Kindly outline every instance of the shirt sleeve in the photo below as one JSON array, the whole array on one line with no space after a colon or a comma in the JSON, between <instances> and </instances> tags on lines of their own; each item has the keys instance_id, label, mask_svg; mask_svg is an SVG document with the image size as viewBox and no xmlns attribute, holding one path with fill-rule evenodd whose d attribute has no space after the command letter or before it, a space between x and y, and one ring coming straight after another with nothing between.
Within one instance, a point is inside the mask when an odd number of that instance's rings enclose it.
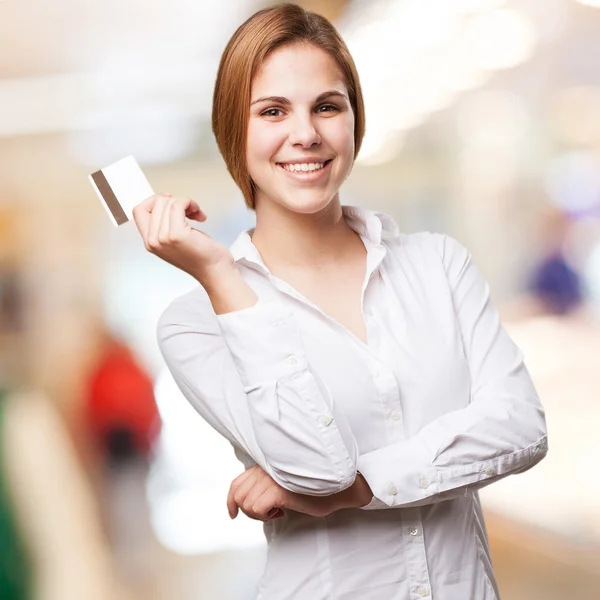
<instances>
[{"instance_id":1,"label":"shirt sleeve","mask_svg":"<svg viewBox=\"0 0 600 600\"><path fill-rule=\"evenodd\" d=\"M426 425L414 437L359 455L358 470L370 485L374 495L372 501L361 509L372 509L417 506L450 499L487 485L509 475L529 470L547 454L547 442L545 414L524 362L522 354L507 334L490 299L489 286L473 263L467 250L451 237L438 234L439 249L451 291L454 308L471 376L471 401L465 408L447 413Z\"/></svg>"},{"instance_id":2,"label":"shirt sleeve","mask_svg":"<svg viewBox=\"0 0 600 600\"><path fill-rule=\"evenodd\" d=\"M216 316L207 296L192 302L190 296L177 300L163 313L158 325L158 342L163 357L180 390L201 416L234 445L250 456L281 486L293 492L318 496L332 495L348 487L355 481L358 452L355 439L344 417L336 411L328 390L311 370L293 313L277 301L260 299L253 307Z\"/></svg>"}]
</instances>

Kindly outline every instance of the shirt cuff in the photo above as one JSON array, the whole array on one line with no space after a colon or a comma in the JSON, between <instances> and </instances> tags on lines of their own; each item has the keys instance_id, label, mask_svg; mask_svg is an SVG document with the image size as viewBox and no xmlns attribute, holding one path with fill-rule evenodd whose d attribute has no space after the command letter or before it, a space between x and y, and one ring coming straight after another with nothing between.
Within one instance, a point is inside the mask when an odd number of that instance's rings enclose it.
<instances>
[{"instance_id":1,"label":"shirt cuff","mask_svg":"<svg viewBox=\"0 0 600 600\"><path fill-rule=\"evenodd\" d=\"M401 442L360 455L358 461L357 470L363 475L370 487L374 496L369 504L360 508L365 510L389 507L416 502L439 493L439 480L436 469L426 455L425 449L411 442Z\"/></svg>"},{"instance_id":2,"label":"shirt cuff","mask_svg":"<svg viewBox=\"0 0 600 600\"><path fill-rule=\"evenodd\" d=\"M296 324L293 312L285 308L277 300L264 300L260 299L254 306L216 316L225 343L228 347L246 392L267 382L279 380L309 369L299 329Z\"/></svg>"}]
</instances>

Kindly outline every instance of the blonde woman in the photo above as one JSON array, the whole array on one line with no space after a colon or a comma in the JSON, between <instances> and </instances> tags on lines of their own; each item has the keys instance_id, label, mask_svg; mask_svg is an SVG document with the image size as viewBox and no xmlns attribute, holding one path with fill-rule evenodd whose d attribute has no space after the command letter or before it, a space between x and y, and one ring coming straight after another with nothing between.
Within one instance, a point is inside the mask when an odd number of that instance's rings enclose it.
<instances>
[{"instance_id":1,"label":"blonde woman","mask_svg":"<svg viewBox=\"0 0 600 600\"><path fill-rule=\"evenodd\" d=\"M263 600L494 600L498 597L477 490L510 474L525 471L542 459L547 450L545 416L520 353L502 328L485 283L465 248L447 234L402 234L392 218L376 211L341 205L339 187L350 174L365 129L363 101L355 65L343 41L328 20L288 3L258 12L236 30L222 56L214 91L213 130L228 169L256 216L256 227L241 233L229 250L189 225L187 219L206 220L199 201L157 193L135 208L134 218L148 250L198 279L198 288L173 302L158 322L160 349L179 387L198 412L233 445L246 470L232 483L227 503L232 518L240 511L263 521L269 552L257 597Z\"/></svg>"}]
</instances>

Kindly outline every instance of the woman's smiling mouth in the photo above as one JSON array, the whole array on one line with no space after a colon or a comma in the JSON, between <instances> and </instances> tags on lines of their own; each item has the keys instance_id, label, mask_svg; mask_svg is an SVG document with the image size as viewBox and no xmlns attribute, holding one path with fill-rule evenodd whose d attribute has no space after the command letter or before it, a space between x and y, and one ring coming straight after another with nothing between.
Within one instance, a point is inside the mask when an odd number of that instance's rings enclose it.
<instances>
[{"instance_id":1,"label":"woman's smiling mouth","mask_svg":"<svg viewBox=\"0 0 600 600\"><path fill-rule=\"evenodd\" d=\"M305 181L313 181L320 178L326 172L329 170L328 168L332 161L331 159L320 162L319 161L309 162L295 162L277 163L286 173L298 180Z\"/></svg>"}]
</instances>

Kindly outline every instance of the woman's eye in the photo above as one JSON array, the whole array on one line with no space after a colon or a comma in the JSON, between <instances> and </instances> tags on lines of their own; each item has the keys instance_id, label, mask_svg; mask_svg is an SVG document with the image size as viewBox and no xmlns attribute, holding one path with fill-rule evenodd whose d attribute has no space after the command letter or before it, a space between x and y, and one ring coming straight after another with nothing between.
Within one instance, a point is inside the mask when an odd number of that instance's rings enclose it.
<instances>
[{"instance_id":1,"label":"woman's eye","mask_svg":"<svg viewBox=\"0 0 600 600\"><path fill-rule=\"evenodd\" d=\"M322 105L317 109L318 111L319 112L326 112L335 111L339 110L337 106L330 104L324 104L326 105Z\"/></svg>"},{"instance_id":2,"label":"woman's eye","mask_svg":"<svg viewBox=\"0 0 600 600\"><path fill-rule=\"evenodd\" d=\"M276 117L281 116L282 112L280 109L274 108L270 108L261 113L261 116Z\"/></svg>"}]
</instances>

